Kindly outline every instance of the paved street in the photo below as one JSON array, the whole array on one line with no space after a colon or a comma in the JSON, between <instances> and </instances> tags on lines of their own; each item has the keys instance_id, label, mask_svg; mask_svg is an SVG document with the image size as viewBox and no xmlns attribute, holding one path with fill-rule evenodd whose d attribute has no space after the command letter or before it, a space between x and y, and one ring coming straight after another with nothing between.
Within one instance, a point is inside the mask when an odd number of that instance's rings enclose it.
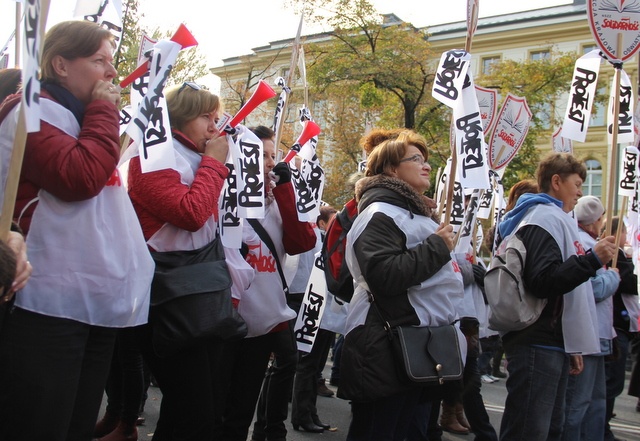
<instances>
[{"instance_id":1,"label":"paved street","mask_svg":"<svg viewBox=\"0 0 640 441\"><path fill-rule=\"evenodd\" d=\"M336 430L332 432L325 431L321 434L317 434L294 431L291 424L287 421L288 441L345 441L350 419L350 407L348 402L335 398L318 397L318 409L321 420L332 425ZM635 411L636 398L626 395L626 389L622 396L617 397L615 410L616 416L612 421L612 426L615 434L618 438L629 441L640 441L640 413ZM487 409L494 427L499 427L503 409L506 392L504 379L492 384L483 384L482 392ZM161 395L158 388L152 387L149 391L149 397L145 409L146 425L139 427L139 441L151 440L159 410ZM442 439L448 441L473 440L473 435L454 435L446 433ZM325 369L325 379L330 377L330 360ZM333 386L328 387L336 391Z\"/></svg>"}]
</instances>

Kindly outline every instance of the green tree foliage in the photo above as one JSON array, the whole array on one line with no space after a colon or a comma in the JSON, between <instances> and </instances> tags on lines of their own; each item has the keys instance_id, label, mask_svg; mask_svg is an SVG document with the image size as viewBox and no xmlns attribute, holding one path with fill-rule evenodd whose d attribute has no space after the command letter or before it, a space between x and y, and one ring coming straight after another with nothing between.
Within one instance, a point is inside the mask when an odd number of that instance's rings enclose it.
<instances>
[{"instance_id":1,"label":"green tree foliage","mask_svg":"<svg viewBox=\"0 0 640 441\"><path fill-rule=\"evenodd\" d=\"M394 16L381 16L367 0L348 1L342 0L335 0L328 2L322 2L325 8L318 11L331 10L329 17L317 13L311 17L316 20L325 19L333 30L329 33L334 39L329 43L317 44L309 47L308 52L312 61L308 68L309 82L322 92L337 86L358 85L362 93L363 105L379 104L393 100L400 104L403 114L401 125L408 128L414 128L416 123L416 110L424 98L429 95L433 74L432 69L428 66L429 50L426 33L405 22L400 21ZM382 93L376 94L374 88Z\"/></svg>"}]
</instances>

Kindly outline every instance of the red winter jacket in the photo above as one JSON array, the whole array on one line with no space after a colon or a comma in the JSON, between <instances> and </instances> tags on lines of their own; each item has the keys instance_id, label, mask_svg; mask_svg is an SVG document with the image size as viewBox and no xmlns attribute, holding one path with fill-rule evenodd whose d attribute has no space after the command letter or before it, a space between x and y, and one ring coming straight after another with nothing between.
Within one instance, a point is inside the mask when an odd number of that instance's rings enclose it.
<instances>
[{"instance_id":1,"label":"red winter jacket","mask_svg":"<svg viewBox=\"0 0 640 441\"><path fill-rule=\"evenodd\" d=\"M171 169L160 170L142 174L138 155L130 160L129 166L128 183L129 195L141 224L145 240L149 240L165 223L169 223L179 228L192 232L199 230L212 215L218 217L218 198L221 192L225 179L229 172L226 166L214 158L203 156L193 182L190 186L183 184L178 171ZM173 135L176 140L195 151L195 145L179 132L174 131Z\"/></svg>"},{"instance_id":2,"label":"red winter jacket","mask_svg":"<svg viewBox=\"0 0 640 441\"><path fill-rule=\"evenodd\" d=\"M40 122L41 126L40 131L28 134L14 212L14 219L18 218L26 205L37 196L39 190L42 189L64 201L71 202L89 199L99 194L114 174L120 153L119 142L119 119L117 107L107 100L94 100L86 106L83 122L78 139L68 135L61 130L44 121ZM30 205L20 219L19 225L27 234L36 203ZM20 101L20 95L14 95L3 103L0 120ZM53 99L47 92L43 90L40 99Z\"/></svg>"}]
</instances>

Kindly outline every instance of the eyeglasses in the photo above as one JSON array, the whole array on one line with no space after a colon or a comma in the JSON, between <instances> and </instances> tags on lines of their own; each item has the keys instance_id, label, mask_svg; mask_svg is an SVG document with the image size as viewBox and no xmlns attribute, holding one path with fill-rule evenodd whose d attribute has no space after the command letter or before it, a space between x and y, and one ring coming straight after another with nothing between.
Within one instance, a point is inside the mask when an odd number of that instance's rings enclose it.
<instances>
[{"instance_id":1,"label":"eyeglasses","mask_svg":"<svg viewBox=\"0 0 640 441\"><path fill-rule=\"evenodd\" d=\"M182 92L187 86L194 90L201 90L202 88L201 86L194 82L188 81L189 82L184 82L183 84L178 91L178 94Z\"/></svg>"},{"instance_id":2,"label":"eyeglasses","mask_svg":"<svg viewBox=\"0 0 640 441\"><path fill-rule=\"evenodd\" d=\"M405 162L413 162L421 166L423 166L428 163L427 162L421 154L416 154L410 157L406 158L405 158L399 161L400 163Z\"/></svg>"}]
</instances>

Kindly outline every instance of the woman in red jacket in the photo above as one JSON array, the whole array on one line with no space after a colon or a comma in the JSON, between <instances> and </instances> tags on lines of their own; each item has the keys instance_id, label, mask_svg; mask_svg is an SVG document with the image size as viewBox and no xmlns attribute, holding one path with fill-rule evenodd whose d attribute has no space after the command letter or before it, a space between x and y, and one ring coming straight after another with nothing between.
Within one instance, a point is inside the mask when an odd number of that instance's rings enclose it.
<instances>
[{"instance_id":1,"label":"woman in red jacket","mask_svg":"<svg viewBox=\"0 0 640 441\"><path fill-rule=\"evenodd\" d=\"M136 216L116 168L119 157L119 89L111 83L117 75L112 63L113 37L108 31L86 20L57 23L46 35L42 55L42 88L40 96L40 131L28 134L14 215L25 233L34 276L16 295L14 307L7 316L0 337L0 440L91 440L102 397L117 329L146 323L153 264L145 245ZM19 99L8 98L0 110L0 152L10 153L16 131Z\"/></svg>"},{"instance_id":2,"label":"woman in red jacket","mask_svg":"<svg viewBox=\"0 0 640 441\"><path fill-rule=\"evenodd\" d=\"M172 131L176 168L142 173L138 155L129 161L128 176L129 194L143 229L144 236L150 249L158 251L196 250L215 240L218 220L218 198L228 171L224 163L228 149L227 139L215 128L221 109L218 97L191 82L165 91ZM160 415L153 440L171 440L175 439L199 441L212 439L214 406L213 402L212 363L217 343L206 341L182 350L176 354L159 358L152 349L150 328L147 324L140 332L143 355L160 386L163 396Z\"/></svg>"}]
</instances>

